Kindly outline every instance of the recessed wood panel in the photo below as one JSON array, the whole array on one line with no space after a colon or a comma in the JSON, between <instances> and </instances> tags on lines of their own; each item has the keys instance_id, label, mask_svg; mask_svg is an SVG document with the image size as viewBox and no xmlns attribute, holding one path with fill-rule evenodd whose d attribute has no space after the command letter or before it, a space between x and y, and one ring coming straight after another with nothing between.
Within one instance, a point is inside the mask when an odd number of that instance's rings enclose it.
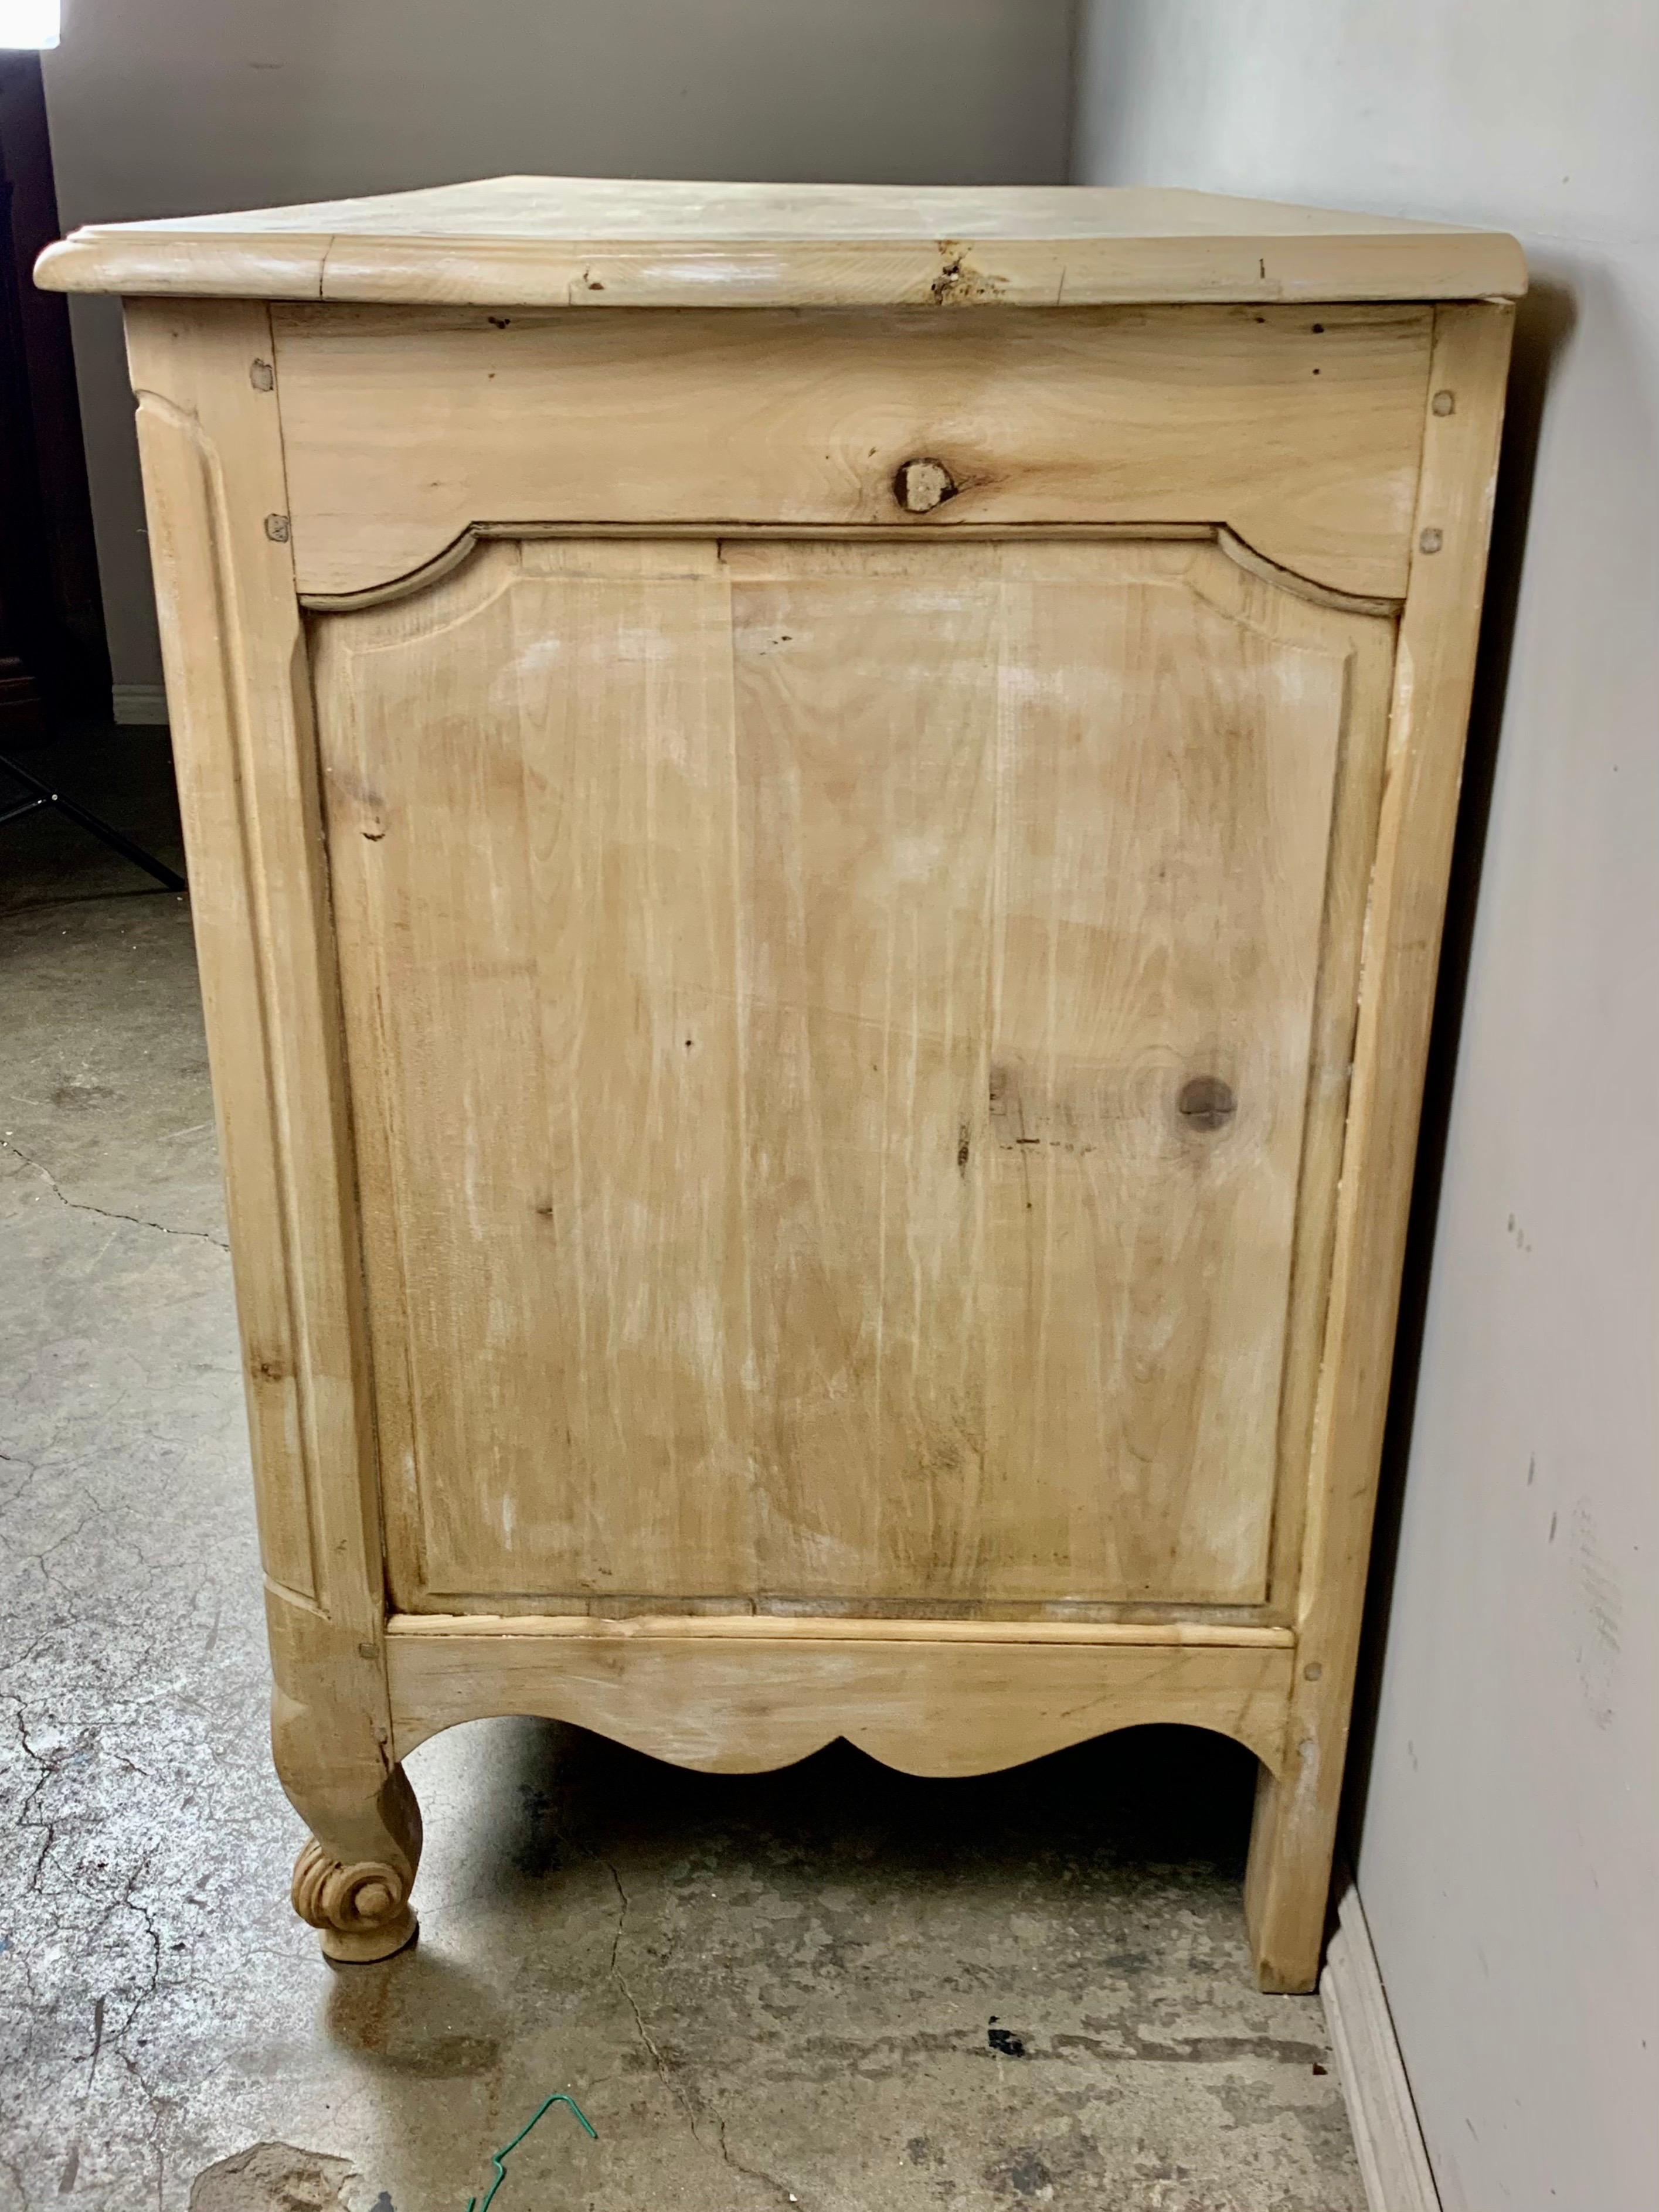
<instances>
[{"instance_id":1,"label":"recessed wood panel","mask_svg":"<svg viewBox=\"0 0 1659 2212\"><path fill-rule=\"evenodd\" d=\"M315 682L360 1166L392 1583L403 1604L610 1602L1255 1605L1265 1597L1291 1330L1317 1325L1319 1286L1293 1280L1304 1157L1328 1194L1342 1107L1316 1019L1322 961L1351 981L1358 901L1328 896L1334 820L1373 806L1393 632L1386 620L1308 605L1200 544L851 544L545 541L494 544L424 594L314 623Z\"/></svg>"},{"instance_id":2,"label":"recessed wood panel","mask_svg":"<svg viewBox=\"0 0 1659 2212\"><path fill-rule=\"evenodd\" d=\"M815 313L641 309L626 312L289 307L272 310L297 584L308 595L353 593L402 577L435 560L471 525L778 525L813 528L927 525L963 530L1111 523L1226 525L1270 561L1337 591L1382 598L1404 594L1433 316L1423 307L1362 306L1078 308L1061 315L1009 308ZM937 463L954 489L919 515L895 491L907 462Z\"/></svg>"}]
</instances>

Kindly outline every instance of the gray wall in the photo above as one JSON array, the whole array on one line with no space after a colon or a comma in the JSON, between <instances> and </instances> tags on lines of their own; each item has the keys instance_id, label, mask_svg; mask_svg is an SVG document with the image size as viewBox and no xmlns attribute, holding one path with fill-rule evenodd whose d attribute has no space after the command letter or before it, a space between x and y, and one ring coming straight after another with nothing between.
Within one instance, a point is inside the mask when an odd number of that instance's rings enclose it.
<instances>
[{"instance_id":1,"label":"gray wall","mask_svg":"<svg viewBox=\"0 0 1659 2212\"><path fill-rule=\"evenodd\" d=\"M1059 181L1066 169L1073 0L69 0L63 45L44 62L63 224L252 207L515 173L892 181ZM118 310L97 301L73 308L100 560L117 684L158 685L161 678Z\"/></svg>"},{"instance_id":2,"label":"gray wall","mask_svg":"<svg viewBox=\"0 0 1659 2212\"><path fill-rule=\"evenodd\" d=\"M1473 936L1358 1869L1360 1888L1448 2212L1652 2212L1659 2190L1659 1188L1651 1131L1659 1100L1659 10L1633 0L1095 0L1083 23L1075 174L1089 181L1171 183L1503 226L1523 235L1539 286L1522 318L1518 421L1498 560L1500 599L1518 592ZM1516 540L1533 438L1537 447L1523 557ZM1501 603L1486 679L1492 704L1504 643Z\"/></svg>"}]
</instances>

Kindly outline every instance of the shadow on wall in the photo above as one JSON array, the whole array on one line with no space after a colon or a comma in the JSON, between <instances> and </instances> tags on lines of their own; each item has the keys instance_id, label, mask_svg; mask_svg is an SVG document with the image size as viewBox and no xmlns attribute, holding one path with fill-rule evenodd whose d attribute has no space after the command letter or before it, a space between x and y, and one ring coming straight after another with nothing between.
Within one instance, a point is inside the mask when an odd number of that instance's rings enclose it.
<instances>
[{"instance_id":1,"label":"shadow on wall","mask_svg":"<svg viewBox=\"0 0 1659 2212\"><path fill-rule=\"evenodd\" d=\"M1579 319L1577 295L1565 285L1534 277L1528 295L1518 302L1484 610L1422 1112L1352 1742L1346 1780L1343 1832L1351 1856L1357 1856L1368 1788L1424 1343L1437 1229L1481 877L1516 633L1540 431L1553 373Z\"/></svg>"}]
</instances>

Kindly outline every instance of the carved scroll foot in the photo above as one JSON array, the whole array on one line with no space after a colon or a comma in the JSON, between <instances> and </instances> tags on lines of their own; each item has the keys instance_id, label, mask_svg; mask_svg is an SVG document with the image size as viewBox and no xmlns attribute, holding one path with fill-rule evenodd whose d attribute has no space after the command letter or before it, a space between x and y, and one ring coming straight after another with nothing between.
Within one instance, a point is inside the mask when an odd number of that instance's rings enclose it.
<instances>
[{"instance_id":1,"label":"carved scroll foot","mask_svg":"<svg viewBox=\"0 0 1659 2212\"><path fill-rule=\"evenodd\" d=\"M409 1904L405 1881L392 1866L374 1860L343 1865L313 1838L301 1850L295 1867L291 1894L294 1909L303 1920L319 1930L324 1955L339 1962L363 1963L388 1958L413 1940L418 1925Z\"/></svg>"},{"instance_id":2,"label":"carved scroll foot","mask_svg":"<svg viewBox=\"0 0 1659 2212\"><path fill-rule=\"evenodd\" d=\"M320 1933L323 1954L335 1963L359 1963L386 1959L414 1939L417 1923L409 1902L422 1848L419 1808L401 1768L395 1768L370 1795L359 1796L344 1785L306 1790L297 1787L291 1765L283 1776L285 1786L312 1832L295 1863L290 1895L295 1913Z\"/></svg>"}]
</instances>

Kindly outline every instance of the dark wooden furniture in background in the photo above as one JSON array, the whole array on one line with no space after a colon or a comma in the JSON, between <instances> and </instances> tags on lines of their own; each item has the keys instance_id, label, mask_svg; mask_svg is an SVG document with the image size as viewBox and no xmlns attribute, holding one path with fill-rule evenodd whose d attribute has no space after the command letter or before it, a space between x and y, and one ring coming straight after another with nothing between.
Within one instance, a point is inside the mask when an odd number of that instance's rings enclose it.
<instances>
[{"instance_id":1,"label":"dark wooden furniture in background","mask_svg":"<svg viewBox=\"0 0 1659 2212\"><path fill-rule=\"evenodd\" d=\"M112 719L112 685L67 305L63 297L37 290L30 276L35 258L58 234L58 220L40 65L35 52L0 52L0 827L46 807L58 811L173 891L184 890L184 878L56 785L57 753L27 768L10 753Z\"/></svg>"},{"instance_id":2,"label":"dark wooden furniture in background","mask_svg":"<svg viewBox=\"0 0 1659 2212\"><path fill-rule=\"evenodd\" d=\"M33 52L0 52L0 733L13 741L46 733L69 719L110 717L111 680L68 315L64 298L36 290L30 276L35 257L60 234L40 59Z\"/></svg>"}]
</instances>

